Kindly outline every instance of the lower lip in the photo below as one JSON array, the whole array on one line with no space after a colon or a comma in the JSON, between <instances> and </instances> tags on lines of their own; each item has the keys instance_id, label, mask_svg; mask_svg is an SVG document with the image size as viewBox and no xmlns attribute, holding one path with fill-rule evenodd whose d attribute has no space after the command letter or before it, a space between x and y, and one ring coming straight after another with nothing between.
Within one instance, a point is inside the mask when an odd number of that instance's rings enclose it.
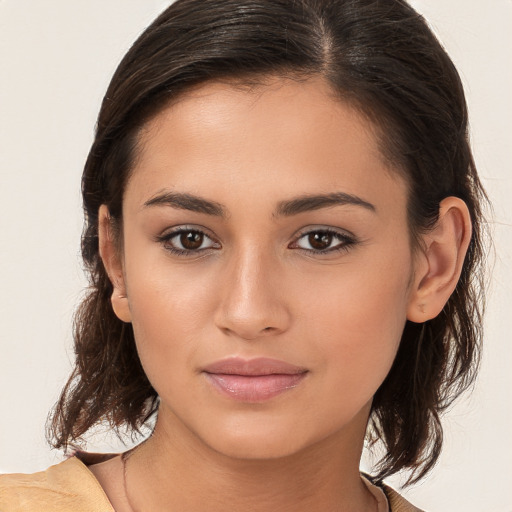
<instances>
[{"instance_id":1,"label":"lower lip","mask_svg":"<svg viewBox=\"0 0 512 512\"><path fill-rule=\"evenodd\" d=\"M235 400L249 402L261 402L272 398L296 387L306 377L306 372L295 374L276 374L252 376L225 374L219 374L205 373L208 380L220 393Z\"/></svg>"}]
</instances>

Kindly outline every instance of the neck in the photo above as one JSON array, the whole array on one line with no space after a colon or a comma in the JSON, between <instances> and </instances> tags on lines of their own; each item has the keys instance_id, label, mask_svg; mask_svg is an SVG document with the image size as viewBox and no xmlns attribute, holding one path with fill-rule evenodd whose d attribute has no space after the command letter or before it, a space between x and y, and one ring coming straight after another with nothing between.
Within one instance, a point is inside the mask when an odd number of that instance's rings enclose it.
<instances>
[{"instance_id":1,"label":"neck","mask_svg":"<svg viewBox=\"0 0 512 512\"><path fill-rule=\"evenodd\" d=\"M356 440L352 432L345 432L332 436L289 456L272 459L239 459L226 456L206 446L189 432L184 435L183 429L162 415L159 419L153 435L130 454L126 467L126 484L131 505L136 512L177 510L189 512L205 509L205 502L209 512L236 510L255 512L274 510L300 512L321 510L326 511L375 511L375 503L359 475L359 464L364 436L358 435Z\"/></svg>"}]
</instances>

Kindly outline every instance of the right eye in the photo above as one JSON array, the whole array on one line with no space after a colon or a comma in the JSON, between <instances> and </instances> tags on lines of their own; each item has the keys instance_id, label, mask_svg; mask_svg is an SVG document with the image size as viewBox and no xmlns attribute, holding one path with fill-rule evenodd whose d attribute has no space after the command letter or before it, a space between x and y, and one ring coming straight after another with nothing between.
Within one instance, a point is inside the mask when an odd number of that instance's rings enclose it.
<instances>
[{"instance_id":1,"label":"right eye","mask_svg":"<svg viewBox=\"0 0 512 512\"><path fill-rule=\"evenodd\" d=\"M207 234L200 230L183 227L180 227L157 238L162 243L165 249L174 254L181 256L194 255L209 249L215 248L219 248L220 244L212 240Z\"/></svg>"}]
</instances>

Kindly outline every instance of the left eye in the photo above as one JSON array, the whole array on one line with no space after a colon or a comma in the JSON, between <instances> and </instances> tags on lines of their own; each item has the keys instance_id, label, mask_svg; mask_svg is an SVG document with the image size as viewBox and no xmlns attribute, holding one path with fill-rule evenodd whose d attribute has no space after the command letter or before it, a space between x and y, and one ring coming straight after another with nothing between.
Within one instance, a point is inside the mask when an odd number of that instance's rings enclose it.
<instances>
[{"instance_id":1,"label":"left eye","mask_svg":"<svg viewBox=\"0 0 512 512\"><path fill-rule=\"evenodd\" d=\"M316 230L303 234L296 243L299 248L313 252L327 252L345 249L354 243L354 240L348 236L335 231L327 230Z\"/></svg>"}]
</instances>

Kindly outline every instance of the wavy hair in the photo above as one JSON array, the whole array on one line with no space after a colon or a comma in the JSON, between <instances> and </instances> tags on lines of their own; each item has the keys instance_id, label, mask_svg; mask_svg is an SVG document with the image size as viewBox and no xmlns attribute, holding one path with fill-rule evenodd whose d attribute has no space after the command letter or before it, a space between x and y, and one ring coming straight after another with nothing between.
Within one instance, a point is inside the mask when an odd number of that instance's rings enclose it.
<instances>
[{"instance_id":1,"label":"wavy hair","mask_svg":"<svg viewBox=\"0 0 512 512\"><path fill-rule=\"evenodd\" d=\"M478 367L483 305L483 226L482 207L486 198L475 168L468 139L468 114L462 85L456 68L422 17L403 0L177 0L148 27L126 54L112 78L100 110L95 137L86 162L82 182L85 221L81 248L91 287L77 310L74 325L76 364L49 421L49 439L56 448L76 442L93 426L106 420L117 432L121 425L136 433L158 409L158 396L148 380L139 361L131 325L122 323L114 314L110 302L112 287L98 253L98 209L106 203L114 220L121 226L123 192L137 155L137 141L141 128L155 115L195 85L213 80L230 80L245 86L263 83L267 77L289 77L299 80L314 76L324 77L340 100L350 103L373 122L379 133L381 152L408 183L408 219L413 247L420 235L437 223L440 200L452 195L463 199L469 208L473 227L472 237L459 282L441 314L423 324L406 323L398 353L390 372L374 397L367 434L370 442L382 441L386 453L376 466L377 480L402 470L410 470L409 484L422 478L434 465L442 447L441 413L473 382Z\"/></svg>"}]
</instances>

